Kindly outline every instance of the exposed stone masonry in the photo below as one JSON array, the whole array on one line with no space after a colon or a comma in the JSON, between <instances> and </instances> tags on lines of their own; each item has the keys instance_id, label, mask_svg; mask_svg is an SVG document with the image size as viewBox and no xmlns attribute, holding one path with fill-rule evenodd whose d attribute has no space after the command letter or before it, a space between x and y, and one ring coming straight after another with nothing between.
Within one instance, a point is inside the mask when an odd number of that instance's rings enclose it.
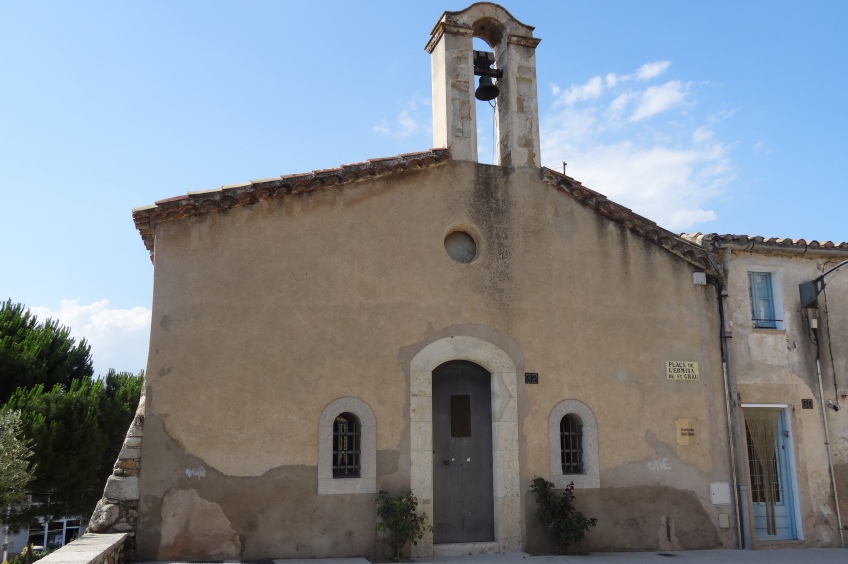
<instances>
[{"instance_id":1,"label":"exposed stone masonry","mask_svg":"<svg viewBox=\"0 0 848 564\"><path fill-rule=\"evenodd\" d=\"M137 528L139 491L138 480L141 463L141 449L144 421L145 398L142 394L133 420L129 428L111 475L108 479L101 499L94 510L87 529L86 533L127 533L129 536L124 544L124 558L130 562L133 558L135 547L135 536Z\"/></svg>"}]
</instances>

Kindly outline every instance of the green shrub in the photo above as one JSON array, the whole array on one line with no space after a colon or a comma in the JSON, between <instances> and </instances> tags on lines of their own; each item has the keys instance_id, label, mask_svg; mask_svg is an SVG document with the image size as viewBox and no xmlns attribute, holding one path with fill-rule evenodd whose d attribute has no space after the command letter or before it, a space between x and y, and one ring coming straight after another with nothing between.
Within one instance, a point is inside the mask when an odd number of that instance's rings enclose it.
<instances>
[{"instance_id":1,"label":"green shrub","mask_svg":"<svg viewBox=\"0 0 848 564\"><path fill-rule=\"evenodd\" d=\"M411 490L404 491L397 495L393 495L381 488L376 500L378 506L377 513L381 520L376 526L378 532L388 531L390 535L390 542L394 555L395 560L399 561L404 547L410 542L415 546L422 537L426 527L425 522L427 518L426 512L419 515L416 511L418 503L417 498L412 495Z\"/></svg>"},{"instance_id":2,"label":"green shrub","mask_svg":"<svg viewBox=\"0 0 848 564\"><path fill-rule=\"evenodd\" d=\"M4 562L3 564L29 564L38 560L39 560L54 551L50 549L40 550L33 550L31 559L29 561L27 558L28 547L24 547L21 553Z\"/></svg>"},{"instance_id":3,"label":"green shrub","mask_svg":"<svg viewBox=\"0 0 848 564\"><path fill-rule=\"evenodd\" d=\"M597 524L597 518L587 518L574 507L574 485L572 481L560 495L553 490L554 484L540 477L535 477L531 483L530 489L534 493L539 507L536 516L553 536L555 541L558 553L565 554L569 545L580 542L584 537L586 532Z\"/></svg>"}]
</instances>

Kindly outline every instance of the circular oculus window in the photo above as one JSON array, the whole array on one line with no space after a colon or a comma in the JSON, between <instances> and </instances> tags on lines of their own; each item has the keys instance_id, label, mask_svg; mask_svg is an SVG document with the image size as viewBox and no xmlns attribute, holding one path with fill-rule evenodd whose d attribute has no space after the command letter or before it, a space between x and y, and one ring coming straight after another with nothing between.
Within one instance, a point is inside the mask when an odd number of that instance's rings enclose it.
<instances>
[{"instance_id":1,"label":"circular oculus window","mask_svg":"<svg viewBox=\"0 0 848 564\"><path fill-rule=\"evenodd\" d=\"M453 231L444 239L444 245L448 255L454 260L460 263L469 263L476 257L477 251L477 245L473 237L469 234L463 231Z\"/></svg>"}]
</instances>

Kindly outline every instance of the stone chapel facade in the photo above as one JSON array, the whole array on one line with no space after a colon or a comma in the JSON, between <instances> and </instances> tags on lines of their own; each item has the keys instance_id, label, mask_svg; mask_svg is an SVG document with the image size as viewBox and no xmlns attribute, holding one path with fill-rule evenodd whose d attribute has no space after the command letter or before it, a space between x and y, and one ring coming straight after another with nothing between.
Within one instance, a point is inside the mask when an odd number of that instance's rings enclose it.
<instances>
[{"instance_id":1,"label":"stone chapel facade","mask_svg":"<svg viewBox=\"0 0 848 564\"><path fill-rule=\"evenodd\" d=\"M534 31L496 4L482 2L441 16L426 47L432 58L434 149L166 199L132 213L154 263L153 316L138 473L110 478L137 498L136 549L139 560L207 560L362 556L388 557L387 541L376 533L375 493L411 489L433 527L414 549L414 555L512 551L547 552L553 547L536 518L529 482L538 475L562 487L574 481L581 510L600 521L583 542L584 550L657 550L736 547L740 536L731 437L732 408L726 376L719 299L723 269L710 248L675 235L564 175L540 166ZM480 37L492 47L500 92L496 103L497 165L477 163L472 37Z\"/></svg>"}]
</instances>

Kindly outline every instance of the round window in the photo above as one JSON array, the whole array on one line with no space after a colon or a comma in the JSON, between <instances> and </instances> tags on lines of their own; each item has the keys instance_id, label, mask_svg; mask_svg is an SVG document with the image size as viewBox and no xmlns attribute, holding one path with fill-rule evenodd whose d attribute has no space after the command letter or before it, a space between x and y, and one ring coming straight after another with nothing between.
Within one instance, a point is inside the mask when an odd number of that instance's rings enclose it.
<instances>
[{"instance_id":1,"label":"round window","mask_svg":"<svg viewBox=\"0 0 848 564\"><path fill-rule=\"evenodd\" d=\"M449 256L456 261L462 263L469 263L475 258L477 251L477 246L475 240L467 233L463 231L454 231L447 235L444 241L445 248Z\"/></svg>"}]
</instances>

